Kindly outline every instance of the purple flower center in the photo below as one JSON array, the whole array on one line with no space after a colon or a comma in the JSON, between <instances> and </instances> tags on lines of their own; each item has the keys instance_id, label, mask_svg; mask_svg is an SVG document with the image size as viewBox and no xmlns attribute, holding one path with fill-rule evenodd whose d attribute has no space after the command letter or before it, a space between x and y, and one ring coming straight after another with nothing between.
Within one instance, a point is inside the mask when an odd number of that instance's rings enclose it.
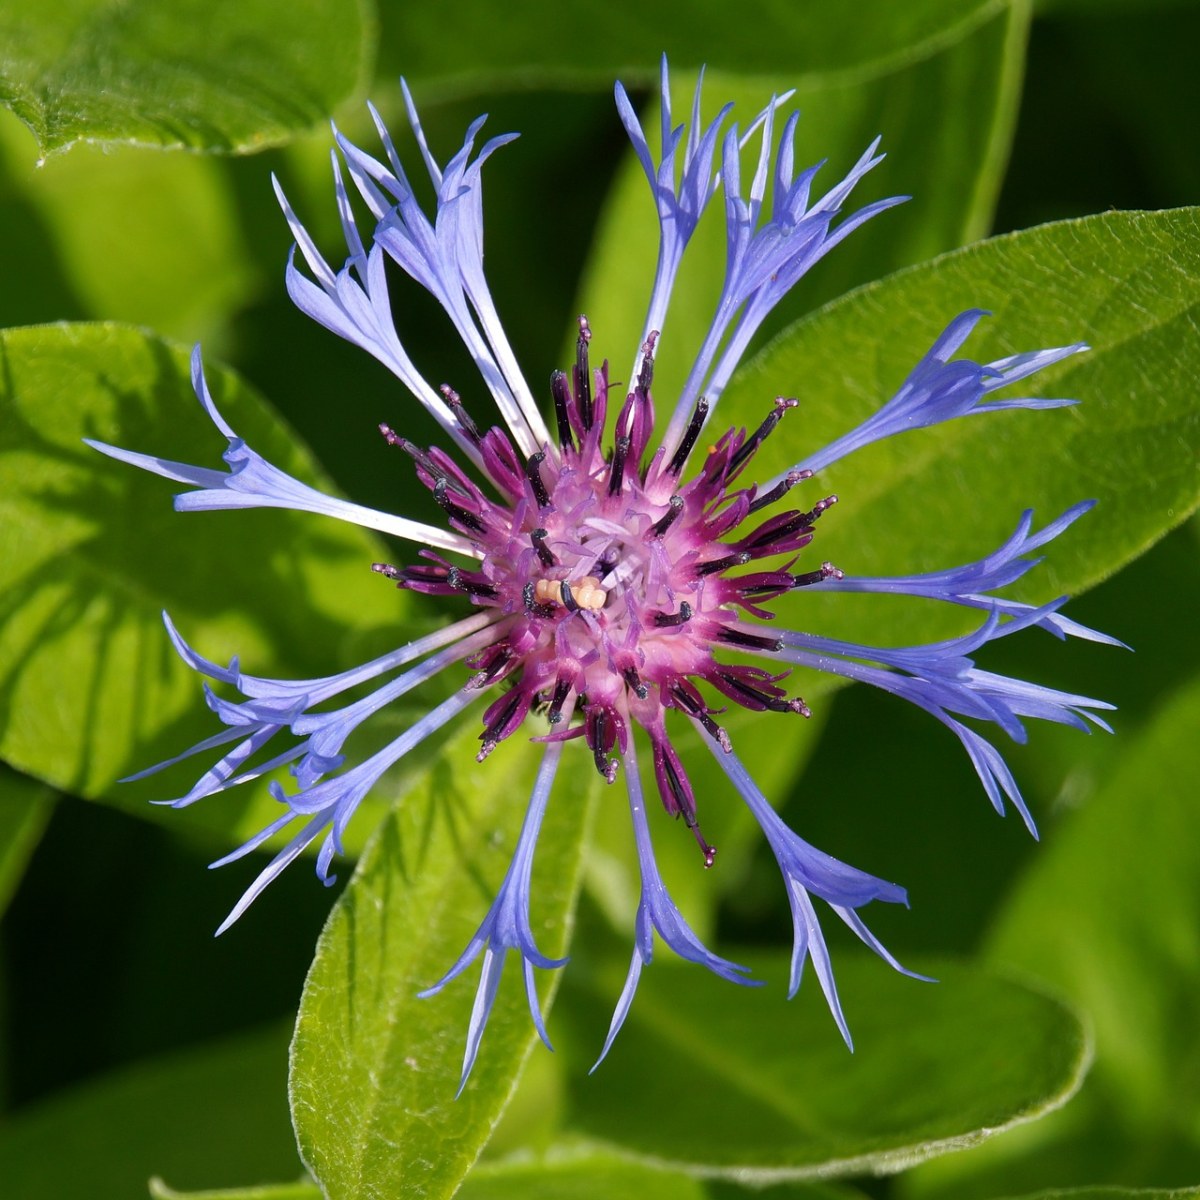
<instances>
[{"instance_id":1,"label":"purple flower center","mask_svg":"<svg viewBox=\"0 0 1200 1200\"><path fill-rule=\"evenodd\" d=\"M699 721L725 750L730 741L694 681L702 680L747 709L810 714L806 705L777 686L787 675L718 660L720 647L779 650L779 640L738 627L739 610L770 619L762 603L800 586L841 575L828 563L807 574L791 574L794 557L771 571L736 571L760 559L795 553L813 541L815 521L837 498L828 496L808 511L793 509L758 517L812 472L794 471L762 495L755 485L735 486L743 471L795 400L779 398L757 431L730 430L710 446L702 470L685 485L679 480L703 429L708 405L700 399L682 440L669 461L661 448L643 463L655 421L651 390L655 334L646 342L638 379L616 418L611 446L604 446L609 395L608 364L594 370L589 365L590 328L581 317L575 368L552 379L559 442L523 458L498 426L482 435L453 391L443 393L501 497L492 500L440 449L424 451L382 426L383 435L410 454L453 529L471 541L480 559L478 570L464 570L429 549L420 552L424 562L403 567L375 563L374 569L407 589L432 594L464 593L478 606L502 611L497 640L469 659L477 688L508 680L511 685L485 710L480 760L518 729L531 709L546 711L553 731L538 740L561 741L583 736L604 779L613 782L634 721L650 736L659 791L667 811L686 820L711 867L715 853L698 828L694 790L665 730L665 711L672 707ZM579 717L563 723L568 704Z\"/></svg>"}]
</instances>

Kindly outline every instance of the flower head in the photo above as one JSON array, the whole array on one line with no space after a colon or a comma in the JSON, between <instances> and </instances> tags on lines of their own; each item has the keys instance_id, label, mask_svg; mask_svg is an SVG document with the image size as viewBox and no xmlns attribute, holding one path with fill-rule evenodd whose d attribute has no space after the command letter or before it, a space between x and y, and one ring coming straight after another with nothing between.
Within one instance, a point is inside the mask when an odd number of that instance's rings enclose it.
<instances>
[{"instance_id":1,"label":"flower head","mask_svg":"<svg viewBox=\"0 0 1200 1200\"><path fill-rule=\"evenodd\" d=\"M924 708L957 735L998 811L1007 799L1034 824L1001 754L974 726L991 724L1022 741L1027 718L1107 728L1095 712L1109 705L981 670L972 657L990 641L1028 627L1110 641L1058 614L1061 601L1039 608L994 595L1035 564L1019 555L1048 542L1090 506L1079 504L1036 535L1028 512L1006 545L978 562L937 572L888 579L847 574L809 549L836 497L811 491L813 477L832 462L878 439L995 408L1049 408L1072 402L1012 396L1013 385L1084 347L1035 351L984 364L956 357L982 313L958 315L877 414L769 480L756 482L755 457L798 403L785 395L764 401L761 425L705 434L723 390L763 318L794 283L846 235L900 200L894 197L845 213L856 183L882 159L873 143L842 181L812 200L817 167L794 172L794 114L776 142L777 97L741 132L725 108L702 129L698 86L690 126L673 127L664 62L662 150L657 163L629 99L618 84L617 107L650 184L662 235L647 317L628 389L611 384L608 364L593 365L591 327L580 317L573 364L552 376L548 425L510 350L483 275L481 166L508 136L474 149L480 119L444 168L434 159L406 88L407 113L436 196L432 218L419 206L387 129L376 114L382 159L337 136L333 181L347 252L341 268L330 266L278 190L306 270L289 260L286 287L305 314L383 361L439 423L451 449L420 446L385 424L381 434L404 455L445 516L442 528L327 497L265 462L220 416L206 387L198 349L192 361L196 396L227 443L225 472L92 443L106 454L187 485L179 510L286 506L354 522L422 548L371 569L400 588L445 598L452 623L372 661L323 679L273 681L205 660L167 623L184 662L241 698L205 694L224 730L178 757L219 751L219 757L174 805L181 808L287 765L292 786L271 785L283 815L221 862L235 860L287 829L293 836L254 881L221 928L227 927L286 865L318 841L317 872L326 881L356 807L388 768L466 709L482 701L479 759L522 729L546 747L510 870L476 935L430 995L483 957L461 1078L470 1074L509 950L521 957L532 1020L547 1044L533 970L562 966L537 949L529 920L531 874L538 833L561 757L580 741L607 783L623 778L633 820L641 884L631 968L600 1057L609 1052L658 937L680 955L734 982L748 983L746 969L706 949L672 901L656 868L641 769L648 762L661 805L690 829L706 867L716 856L700 827L707 798L690 777L671 738L690 723L759 822L781 868L794 920L793 993L809 958L844 1038L850 1041L813 899L823 901L875 952L901 971L858 913L869 902L906 903L905 890L821 853L786 827L738 758L718 717L731 703L787 721L810 711L784 684L798 663L881 688ZM949 641L891 649L848 643L785 627L808 588L906 593L981 609L977 631ZM699 219L718 193L724 194L728 268L715 313L661 437L655 437L654 367L680 260ZM389 261L436 297L469 350L503 423L480 422L452 388L433 389L418 372L394 325L385 267ZM342 752L348 735L374 713L443 671L458 675L458 689L369 758L349 763ZM369 236L359 233L346 175L372 216ZM742 155L759 149L748 187L742 180ZM338 698L369 683L375 689L348 703Z\"/></svg>"}]
</instances>

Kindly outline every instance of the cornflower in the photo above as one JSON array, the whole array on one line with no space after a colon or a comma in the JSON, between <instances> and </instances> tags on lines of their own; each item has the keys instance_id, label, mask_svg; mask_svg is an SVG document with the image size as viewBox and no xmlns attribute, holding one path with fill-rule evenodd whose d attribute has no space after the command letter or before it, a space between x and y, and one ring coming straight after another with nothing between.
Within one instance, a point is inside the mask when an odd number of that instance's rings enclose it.
<instances>
[{"instance_id":1,"label":"cornflower","mask_svg":"<svg viewBox=\"0 0 1200 1200\"><path fill-rule=\"evenodd\" d=\"M784 97L774 97L743 133L727 107L704 126L697 83L689 122L673 126L666 60L661 72L661 147L658 159L622 85L615 86L618 112L649 182L660 222L660 247L645 323L626 391L590 361L592 330L580 317L574 364L550 378L553 428L548 427L504 334L483 273L481 166L512 134L475 146L481 117L444 168L433 156L406 85L406 114L437 197L432 220L418 203L386 125L371 108L386 159L376 159L335 131L334 186L348 257L335 271L275 186L295 242L285 275L290 298L316 322L383 361L438 423L457 454L417 445L383 424L382 435L404 453L446 517L443 528L332 498L276 469L241 439L218 412L206 385L198 347L191 362L195 395L227 443L224 472L91 442L102 453L189 486L174 502L180 511L283 506L349 521L423 547L404 564L375 563L371 569L400 588L446 598L467 616L337 676L296 681L262 678L203 659L166 618L168 633L189 668L240 693L238 701L205 694L225 729L144 775L191 755L219 749L221 755L174 805L181 808L287 765L293 789L270 783L283 815L215 865L242 858L285 829L293 834L238 901L218 932L225 930L287 865L319 841L315 871L326 882L356 808L386 770L485 696L479 760L527 724L545 748L510 868L477 933L429 996L482 958L459 1090L474 1064L508 952L520 956L532 1020L548 1046L533 970L563 965L539 951L530 924L530 880L536 841L566 742L582 740L605 782L625 781L642 883L631 963L600 1057L608 1053L659 938L678 954L736 983L751 983L747 969L708 950L676 908L655 863L643 768L648 764L661 805L690 829L706 867L717 853L701 831L698 796L668 728L691 725L762 827L786 885L794 926L790 994L810 958L836 1024L851 1045L814 899L824 903L888 964L909 974L869 931L858 911L871 902L907 903L905 889L841 862L805 842L783 822L736 755L715 703L803 718L810 709L781 685L795 664L881 688L924 708L958 736L997 811L1011 801L1033 833L1033 820L999 751L965 720L993 725L1022 742L1025 717L1106 730L1099 701L977 669L971 656L990 641L1035 624L1057 635L1113 641L1060 615L1061 599L1039 608L994 595L1040 561L1029 556L1092 506L1082 502L1035 534L1027 511L1010 540L981 561L934 573L893 578L855 577L825 561L800 565L836 495L791 507L793 490L857 449L913 429L997 409L1063 407L1073 400L993 396L1083 349L1081 344L1016 354L983 365L956 356L983 313L957 315L889 400L861 425L765 482L749 482L755 455L798 401L776 397L756 429L731 428L695 454L725 388L765 316L814 263L862 224L905 199L893 197L844 213L854 187L881 161L875 140L842 181L814 200L815 166L794 174L795 113L775 132ZM807 589L911 594L982 611L974 633L942 642L886 650L773 626L777 600ZM657 445L651 383L681 259L702 213L721 190L728 238L726 276L713 318ZM504 423L482 428L453 389L427 384L397 334L386 280L389 261L436 297L468 349ZM374 713L447 669L466 677L453 693L368 759L348 765L341 749L349 735ZM346 172L374 222L365 241L352 210ZM360 700L329 707L348 690L391 676ZM748 186L742 179L742 154L757 137L758 154Z\"/></svg>"}]
</instances>

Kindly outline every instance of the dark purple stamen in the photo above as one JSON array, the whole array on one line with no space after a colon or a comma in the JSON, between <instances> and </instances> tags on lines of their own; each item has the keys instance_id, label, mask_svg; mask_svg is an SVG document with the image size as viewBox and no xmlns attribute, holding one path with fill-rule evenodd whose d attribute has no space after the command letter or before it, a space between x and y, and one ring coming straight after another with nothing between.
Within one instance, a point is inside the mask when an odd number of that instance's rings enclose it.
<instances>
[{"instance_id":1,"label":"dark purple stamen","mask_svg":"<svg viewBox=\"0 0 1200 1200\"><path fill-rule=\"evenodd\" d=\"M568 378L565 372L556 369L551 376L551 387L560 446L564 449L573 448L574 444L569 415L570 406L572 402Z\"/></svg>"},{"instance_id":2,"label":"dark purple stamen","mask_svg":"<svg viewBox=\"0 0 1200 1200\"><path fill-rule=\"evenodd\" d=\"M732 672L721 671L716 674L723 685L722 690L732 698L755 710L765 709L780 713L793 712L808 717L812 714L802 700L788 698L782 694L780 689L772 687L768 690L741 678Z\"/></svg>"},{"instance_id":3,"label":"dark purple stamen","mask_svg":"<svg viewBox=\"0 0 1200 1200\"><path fill-rule=\"evenodd\" d=\"M379 428L389 446L399 447L415 461L420 469L431 479L435 482L448 478L443 470L435 464L428 453L406 438L397 434L387 424L381 424Z\"/></svg>"},{"instance_id":4,"label":"dark purple stamen","mask_svg":"<svg viewBox=\"0 0 1200 1200\"><path fill-rule=\"evenodd\" d=\"M746 599L755 598L768 598L784 594L794 586L794 578L785 571L778 571L740 577L731 582L735 583L739 594Z\"/></svg>"},{"instance_id":5,"label":"dark purple stamen","mask_svg":"<svg viewBox=\"0 0 1200 1200\"><path fill-rule=\"evenodd\" d=\"M401 568L392 568L379 572L395 582L398 588L413 590L430 594L446 594L462 590L457 580L452 583L449 578L449 569L442 564L434 565L415 564Z\"/></svg>"},{"instance_id":6,"label":"dark purple stamen","mask_svg":"<svg viewBox=\"0 0 1200 1200\"><path fill-rule=\"evenodd\" d=\"M663 774L678 816L689 812L694 803L694 799L689 788L681 777L671 754L663 754L662 761Z\"/></svg>"},{"instance_id":7,"label":"dark purple stamen","mask_svg":"<svg viewBox=\"0 0 1200 1200\"><path fill-rule=\"evenodd\" d=\"M716 847L707 842L701 831L697 820L693 813L683 809L682 814L686 825L691 830L701 849L704 860L704 866L706 870L713 867L717 851Z\"/></svg>"},{"instance_id":8,"label":"dark purple stamen","mask_svg":"<svg viewBox=\"0 0 1200 1200\"><path fill-rule=\"evenodd\" d=\"M615 441L608 492L609 496L616 495L620 492L623 482L626 460L632 440L628 437L617 437Z\"/></svg>"},{"instance_id":9,"label":"dark purple stamen","mask_svg":"<svg viewBox=\"0 0 1200 1200\"><path fill-rule=\"evenodd\" d=\"M648 394L653 380L655 347L659 336L658 330L652 330L642 348L643 356L637 379L637 388L642 392Z\"/></svg>"},{"instance_id":10,"label":"dark purple stamen","mask_svg":"<svg viewBox=\"0 0 1200 1200\"><path fill-rule=\"evenodd\" d=\"M676 494L670 497L668 512L650 527L650 534L656 538L662 538L667 531L682 514L684 507L684 501L680 495Z\"/></svg>"},{"instance_id":11,"label":"dark purple stamen","mask_svg":"<svg viewBox=\"0 0 1200 1200\"><path fill-rule=\"evenodd\" d=\"M709 710L698 693L689 685L682 681L671 688L671 694L679 707L697 719L726 753L731 752L731 744L727 732L714 721Z\"/></svg>"},{"instance_id":12,"label":"dark purple stamen","mask_svg":"<svg viewBox=\"0 0 1200 1200\"><path fill-rule=\"evenodd\" d=\"M546 509L551 507L550 497L540 471L540 467L546 456L544 451L538 451L530 456L524 463L524 471L531 485L535 499L540 509Z\"/></svg>"},{"instance_id":13,"label":"dark purple stamen","mask_svg":"<svg viewBox=\"0 0 1200 1200\"><path fill-rule=\"evenodd\" d=\"M446 576L446 582L454 589L470 595L483 598L496 599L499 595L498 589L480 577L467 573L456 567L451 567Z\"/></svg>"},{"instance_id":14,"label":"dark purple stamen","mask_svg":"<svg viewBox=\"0 0 1200 1200\"><path fill-rule=\"evenodd\" d=\"M720 626L716 633L716 639L731 645L776 652L783 648L780 640L763 635L754 634L727 626Z\"/></svg>"},{"instance_id":15,"label":"dark purple stamen","mask_svg":"<svg viewBox=\"0 0 1200 1200\"><path fill-rule=\"evenodd\" d=\"M649 693L646 685L642 682L635 666L630 665L622 671L622 675L628 687L634 691L639 699L646 699Z\"/></svg>"},{"instance_id":16,"label":"dark purple stamen","mask_svg":"<svg viewBox=\"0 0 1200 1200\"><path fill-rule=\"evenodd\" d=\"M476 673L465 687L471 690L479 690L495 682L505 674L513 660L513 652L507 643L497 643L467 660L469 665L476 668Z\"/></svg>"},{"instance_id":17,"label":"dark purple stamen","mask_svg":"<svg viewBox=\"0 0 1200 1200\"><path fill-rule=\"evenodd\" d=\"M708 401L703 397L699 397L684 436L668 466L668 473L678 476L682 470L701 432L709 410Z\"/></svg>"},{"instance_id":18,"label":"dark purple stamen","mask_svg":"<svg viewBox=\"0 0 1200 1200\"><path fill-rule=\"evenodd\" d=\"M750 562L753 556L747 551L739 551L699 565L695 568L695 572L698 577L703 577L722 572L728 568Z\"/></svg>"},{"instance_id":19,"label":"dark purple stamen","mask_svg":"<svg viewBox=\"0 0 1200 1200\"><path fill-rule=\"evenodd\" d=\"M616 761L608 759L608 753L616 743L616 723L610 721L610 711L604 708L599 708L589 712L587 726L588 742L593 751L594 761L598 771L610 785L615 780L617 768Z\"/></svg>"},{"instance_id":20,"label":"dark purple stamen","mask_svg":"<svg viewBox=\"0 0 1200 1200\"><path fill-rule=\"evenodd\" d=\"M591 331L585 316L580 314L576 361L573 370L573 382L575 398L582 426L585 431L591 429L594 419L591 388L591 375L589 361L589 344L591 337Z\"/></svg>"},{"instance_id":21,"label":"dark purple stamen","mask_svg":"<svg viewBox=\"0 0 1200 1200\"><path fill-rule=\"evenodd\" d=\"M844 578L844 573L829 561L823 563L819 569L812 571L791 576L791 588L798 588L819 583L830 578L839 579Z\"/></svg>"},{"instance_id":22,"label":"dark purple stamen","mask_svg":"<svg viewBox=\"0 0 1200 1200\"><path fill-rule=\"evenodd\" d=\"M535 599L535 583L531 581L525 584L523 590L523 600L526 612L533 616L545 619L553 618L556 614L555 609L551 606L539 603Z\"/></svg>"},{"instance_id":23,"label":"dark purple stamen","mask_svg":"<svg viewBox=\"0 0 1200 1200\"><path fill-rule=\"evenodd\" d=\"M681 626L689 621L693 614L692 606L686 601L681 601L678 613L670 614L661 612L654 614L653 621L654 625L659 628L665 628Z\"/></svg>"},{"instance_id":24,"label":"dark purple stamen","mask_svg":"<svg viewBox=\"0 0 1200 1200\"><path fill-rule=\"evenodd\" d=\"M533 546L541 563L547 567L556 565L557 560L545 542L548 530L542 528L531 531L530 538Z\"/></svg>"},{"instance_id":25,"label":"dark purple stamen","mask_svg":"<svg viewBox=\"0 0 1200 1200\"><path fill-rule=\"evenodd\" d=\"M557 678L556 681L547 715L548 722L553 725L559 723L562 718L562 709L573 685L570 679Z\"/></svg>"},{"instance_id":26,"label":"dark purple stamen","mask_svg":"<svg viewBox=\"0 0 1200 1200\"><path fill-rule=\"evenodd\" d=\"M519 724L523 714L520 710L527 705L525 693L517 687L497 705L493 705L488 713L492 718L480 736L483 745L477 757L477 761L483 761L502 739L508 736Z\"/></svg>"},{"instance_id":27,"label":"dark purple stamen","mask_svg":"<svg viewBox=\"0 0 1200 1200\"><path fill-rule=\"evenodd\" d=\"M457 423L472 444L478 447L482 445L482 435L472 419L467 412L458 393L447 384L442 384L439 390L454 416Z\"/></svg>"},{"instance_id":28,"label":"dark purple stamen","mask_svg":"<svg viewBox=\"0 0 1200 1200\"><path fill-rule=\"evenodd\" d=\"M798 400L778 397L772 410L764 420L754 434L749 436L733 454L730 459L726 471L726 479L732 478L753 455L782 419L787 410L798 405Z\"/></svg>"},{"instance_id":29,"label":"dark purple stamen","mask_svg":"<svg viewBox=\"0 0 1200 1200\"><path fill-rule=\"evenodd\" d=\"M568 582L564 580L560 586L560 596L562 604L569 612L574 613L579 611L579 606L574 597L570 589Z\"/></svg>"},{"instance_id":30,"label":"dark purple stamen","mask_svg":"<svg viewBox=\"0 0 1200 1200\"><path fill-rule=\"evenodd\" d=\"M791 513L772 518L761 525L752 533L738 543L742 547L752 552L771 553L770 548L782 542L790 543L787 548L797 549L811 539L813 513ZM778 550L782 551L785 547L780 546Z\"/></svg>"},{"instance_id":31,"label":"dark purple stamen","mask_svg":"<svg viewBox=\"0 0 1200 1200\"><path fill-rule=\"evenodd\" d=\"M838 502L838 495L832 494L817 502L811 510L803 515L806 524L811 524L814 522L826 511Z\"/></svg>"},{"instance_id":32,"label":"dark purple stamen","mask_svg":"<svg viewBox=\"0 0 1200 1200\"><path fill-rule=\"evenodd\" d=\"M485 526L480 516L453 502L447 495L448 481L445 476L437 476L433 491L434 498L450 518L474 533L482 535L485 531Z\"/></svg>"},{"instance_id":33,"label":"dark purple stamen","mask_svg":"<svg viewBox=\"0 0 1200 1200\"><path fill-rule=\"evenodd\" d=\"M755 497L750 503L748 512L753 513L778 501L796 484L813 476L812 470L789 471L782 480L767 492Z\"/></svg>"}]
</instances>

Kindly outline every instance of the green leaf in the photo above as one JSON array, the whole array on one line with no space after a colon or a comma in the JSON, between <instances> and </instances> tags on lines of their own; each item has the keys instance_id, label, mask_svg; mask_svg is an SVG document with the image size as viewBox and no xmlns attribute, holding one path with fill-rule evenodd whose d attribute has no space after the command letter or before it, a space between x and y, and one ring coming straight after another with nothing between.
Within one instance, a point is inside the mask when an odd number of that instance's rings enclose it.
<instances>
[{"instance_id":1,"label":"green leaf","mask_svg":"<svg viewBox=\"0 0 1200 1200\"><path fill-rule=\"evenodd\" d=\"M383 74L402 70L410 79L429 80L450 94L476 93L506 86L608 87L618 75L629 85L654 85L663 51L679 69L694 69L706 63L715 69L746 75L787 74L790 86L810 79L863 78L924 56L1006 8L1005 0L915 0L900 7L885 0L863 0L851 10L814 4L770 5L735 19L721 0L693 0L685 21L674 8L648 9L632 0L619 0L596 9L529 3L498 23L487 0L457 0L453 10L457 29L487 30L487 37L459 37L448 51L445 10L434 6L385 6L381 13Z\"/></svg>"},{"instance_id":2,"label":"green leaf","mask_svg":"<svg viewBox=\"0 0 1200 1200\"><path fill-rule=\"evenodd\" d=\"M401 1186L426 1197L451 1196L479 1153L511 1095L521 1065L535 1040L517 962L509 961L472 1076L459 1098L455 1099L480 962L431 999L417 998L452 966L488 911L508 866L541 748L516 738L501 745L484 765L474 762L478 739L471 728L455 738L433 764L407 778L396 808L375 834L320 938L300 1008L292 1054L291 1103L303 1158L326 1190L342 1199L400 1194ZM532 928L542 952L557 958L567 943L596 774L585 756L567 754L560 769L541 834L533 880ZM549 1004L558 980L538 972L543 1006Z\"/></svg>"},{"instance_id":3,"label":"green leaf","mask_svg":"<svg viewBox=\"0 0 1200 1200\"><path fill-rule=\"evenodd\" d=\"M138 785L115 785L117 778L169 757L215 732L197 677L179 662L162 627L161 610L168 609L184 636L204 655L223 662L237 653L248 670L267 675L319 676L366 657L410 607L394 589L373 587L368 565L380 556L379 546L358 528L311 515L276 511L177 515L170 504L176 485L106 458L81 443L85 436L187 462L216 466L225 445L193 397L185 351L139 331L107 325L38 327L0 332L0 551L0 755L22 770L85 797L102 799L138 815L183 820L145 802L182 793L205 767L198 761ZM209 376L218 404L234 428L271 461L309 483L323 482L304 448L251 390L210 363ZM201 803L187 813L188 828L207 827L243 835L276 815L274 802L260 789L248 796Z\"/></svg>"},{"instance_id":4,"label":"green leaf","mask_svg":"<svg viewBox=\"0 0 1200 1200\"><path fill-rule=\"evenodd\" d=\"M992 7L986 21L950 25L942 37L863 73L760 72L747 77L710 70L705 79L706 116L711 118L725 101L735 102L734 117L743 129L775 90L797 89L786 110L801 110L796 152L798 165L831 160L817 180L815 196L835 185L878 134L888 157L856 190L849 211L883 196L911 194L915 199L876 218L842 244L790 293L769 320L768 332L854 286L984 235L989 225L1016 116L1027 19L1024 5ZM618 378L623 378L640 337L658 251L659 223L642 168L630 150L610 196L579 293L580 310L588 313L597 346L613 359ZM716 197L686 251L655 367L655 390L666 419L711 321L725 272L726 243L721 196ZM695 77L679 71L673 78L673 110L677 122L689 114ZM641 117L657 156L659 115L656 103ZM854 6L838 9L840 20L857 28L865 16Z\"/></svg>"},{"instance_id":5,"label":"green leaf","mask_svg":"<svg viewBox=\"0 0 1200 1200\"><path fill-rule=\"evenodd\" d=\"M1096 1026L1097 1064L1090 1088L1119 1107L1130 1123L1130 1142L1151 1131L1160 1139L1166 1128L1200 1147L1200 1103L1191 1087L1194 1057L1200 1050L1192 1022L1183 1020L1200 988L1200 963L1195 948L1195 914L1200 912L1200 852L1195 839L1195 799L1192 784L1200 772L1200 747L1194 735L1200 719L1200 679L1171 699L1137 743L1129 747L1096 799L1063 825L1009 904L991 939L991 958L1046 978L1088 1013Z\"/></svg>"},{"instance_id":6,"label":"green leaf","mask_svg":"<svg viewBox=\"0 0 1200 1200\"><path fill-rule=\"evenodd\" d=\"M262 275L237 220L235 184L229 161L195 155L167 155L84 147L40 169L30 162L27 132L12 115L0 110L0 258L23 283L0 296L0 326L66 317L98 318L152 326L162 334L210 341L237 308L262 284ZM269 197L269 180L264 165L254 162L264 205ZM272 281L286 241L282 235L274 248ZM86 219L81 219L80 196L87 196Z\"/></svg>"},{"instance_id":7,"label":"green leaf","mask_svg":"<svg viewBox=\"0 0 1200 1200\"><path fill-rule=\"evenodd\" d=\"M628 1022L596 1076L571 1078L571 1131L636 1158L755 1183L838 1174L893 1171L932 1156L974 1144L1004 1129L1029 1121L1064 1103L1077 1088L1089 1057L1087 1038L1074 1014L1055 999L1004 977L944 962L931 968L942 982L930 986L898 975L877 960L842 954L835 966L857 1051L848 1055L811 977L790 1005L778 985L787 975L786 957L750 957L757 977L770 981L763 990L736 989L691 965L657 961L646 971ZM581 1001L565 1005L576 1035L594 1044L621 983L615 975ZM678 1104L680 1097L708 1097L707 1102Z\"/></svg>"},{"instance_id":8,"label":"green leaf","mask_svg":"<svg viewBox=\"0 0 1200 1200\"><path fill-rule=\"evenodd\" d=\"M1007 905L990 940L989 958L1044 977L1087 1013L1095 1028L1096 1064L1076 1104L1045 1125L1016 1161L999 1145L991 1155L969 1156L922 1182L919 1194L994 1195L998 1189L1076 1181L1080 1161L1090 1162L1092 1176L1130 1184L1155 1176L1200 1176L1200 1104L1194 1083L1200 1040L1192 1015L1200 979L1194 915L1200 908L1200 856L1196 836L1194 785L1200 766L1200 679L1180 691L1117 763L1112 775L1086 807L1064 819Z\"/></svg>"},{"instance_id":9,"label":"green leaf","mask_svg":"<svg viewBox=\"0 0 1200 1200\"><path fill-rule=\"evenodd\" d=\"M169 1187L160 1179L150 1179L149 1189L152 1200L322 1200L323 1194L317 1186L309 1181L301 1181L291 1184L266 1185L258 1187L182 1192Z\"/></svg>"},{"instance_id":10,"label":"green leaf","mask_svg":"<svg viewBox=\"0 0 1200 1200\"><path fill-rule=\"evenodd\" d=\"M751 1193L731 1192L721 1185L685 1174L632 1162L587 1146L554 1148L544 1157L506 1162L481 1164L469 1174L457 1195L463 1200L642 1200L648 1196L658 1200L726 1200L735 1195L754 1195L766 1200L863 1200L862 1194L844 1187L824 1184L785 1186Z\"/></svg>"},{"instance_id":11,"label":"green leaf","mask_svg":"<svg viewBox=\"0 0 1200 1200\"><path fill-rule=\"evenodd\" d=\"M0 1133L0 1173L7 1194L27 1200L53 1200L84 1194L90 1200L125 1200L145 1193L147 1180L154 1174L167 1176L179 1187L232 1186L237 1180L296 1177L300 1170L282 1096L287 1046L283 1027L243 1035L128 1067L8 1118Z\"/></svg>"},{"instance_id":12,"label":"green leaf","mask_svg":"<svg viewBox=\"0 0 1200 1200\"><path fill-rule=\"evenodd\" d=\"M1093 348L1013 389L1013 394L1079 397L1078 407L1042 413L1010 412L960 420L874 444L821 473L820 487L838 493L842 502L822 523L821 553L849 573L870 575L934 570L972 561L990 552L1010 534L1024 508L1035 508L1038 527L1081 499L1098 498L1099 507L1052 546L1046 563L1013 590L1019 598L1038 602L1089 588L1147 549L1200 504L1200 407L1193 382L1200 371L1200 346L1192 332L1200 299L1200 238L1195 209L1143 214L1115 213L1050 225L980 243L863 288L794 326L741 372L716 412L721 426L759 421L766 397L798 391L804 404L794 430L768 440L760 457L767 477L863 421L893 393L952 316L974 306L991 310L963 351L982 363L1009 353L1086 340ZM978 614L941 611L950 606L887 604L883 597L804 594L805 627L874 644L909 644L978 624Z\"/></svg>"},{"instance_id":13,"label":"green leaf","mask_svg":"<svg viewBox=\"0 0 1200 1200\"><path fill-rule=\"evenodd\" d=\"M722 1186L704 1182L688 1175L645 1166L594 1150L584 1148L553 1151L544 1158L479 1165L467 1176L456 1195L464 1200L642 1200L649 1195L659 1200L725 1200L733 1195ZM253 1188L184 1193L168 1187L160 1180L151 1180L150 1191L153 1200L319 1200L323 1194L315 1184L304 1182ZM841 1186L814 1184L782 1186L754 1193L766 1200L863 1200L863 1194Z\"/></svg>"},{"instance_id":14,"label":"green leaf","mask_svg":"<svg viewBox=\"0 0 1200 1200\"><path fill-rule=\"evenodd\" d=\"M1200 1187L1172 1188L1166 1189L1152 1188L1098 1187L1055 1189L1019 1196L1005 1197L1004 1200L1186 1200L1200 1195Z\"/></svg>"},{"instance_id":15,"label":"green leaf","mask_svg":"<svg viewBox=\"0 0 1200 1200\"><path fill-rule=\"evenodd\" d=\"M202 0L177 0L165 5L148 0L96 3L92 0L49 0L37 6L6 6L0 18L0 99L29 126L45 155L84 141L245 153L285 141L328 116L337 102L357 87L368 52L366 23L360 5L328 0L250 0L215 11Z\"/></svg>"},{"instance_id":16,"label":"green leaf","mask_svg":"<svg viewBox=\"0 0 1200 1200\"><path fill-rule=\"evenodd\" d=\"M39 841L53 810L55 796L51 788L0 765L0 915L4 911L17 888L26 866Z\"/></svg>"}]
</instances>

